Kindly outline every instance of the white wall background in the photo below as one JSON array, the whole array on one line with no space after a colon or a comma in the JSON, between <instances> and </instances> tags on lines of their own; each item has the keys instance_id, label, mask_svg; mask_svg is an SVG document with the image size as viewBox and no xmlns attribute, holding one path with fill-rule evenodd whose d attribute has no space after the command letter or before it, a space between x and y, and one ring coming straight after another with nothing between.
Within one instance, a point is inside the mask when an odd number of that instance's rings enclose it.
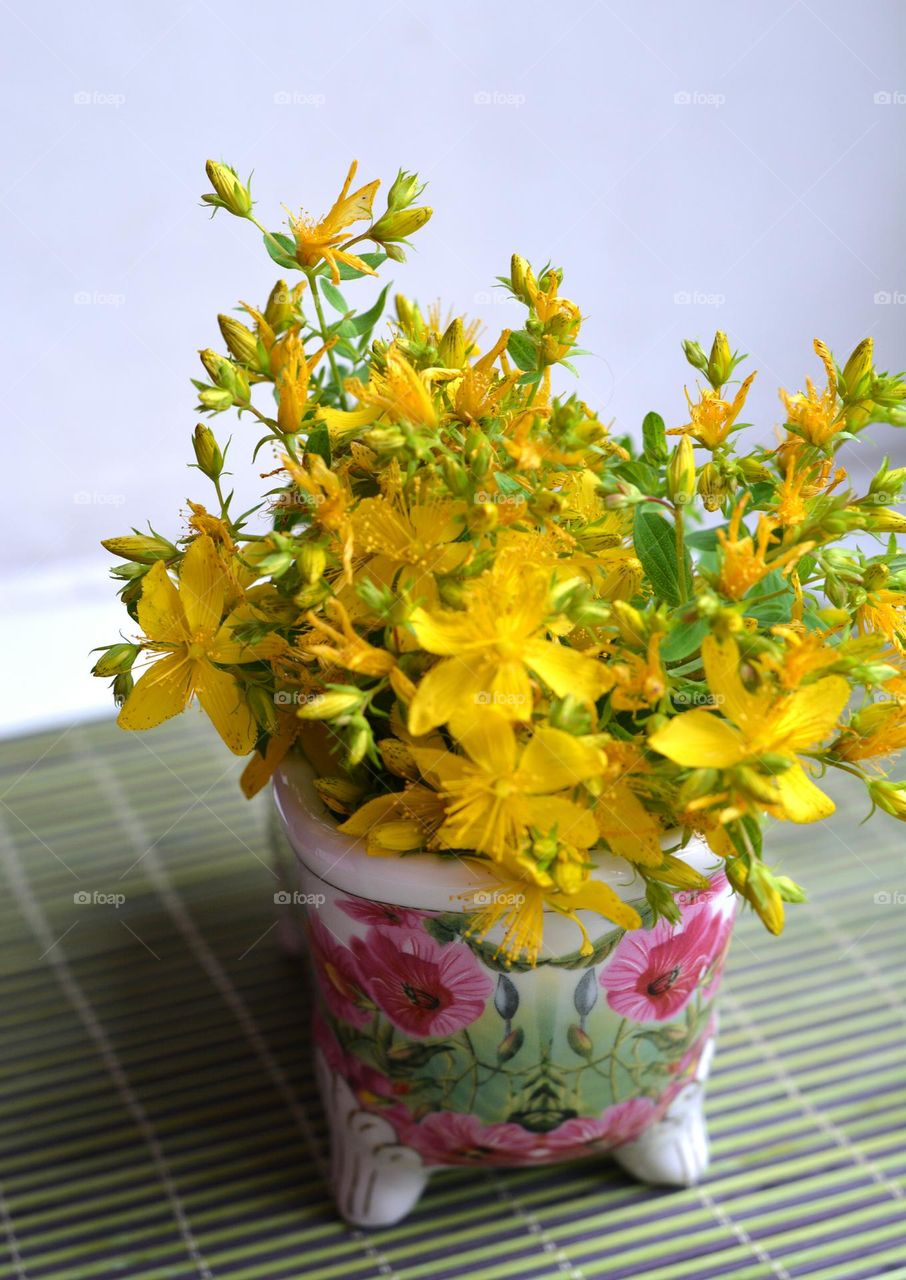
<instances>
[{"instance_id":1,"label":"white wall background","mask_svg":"<svg viewBox=\"0 0 906 1280\"><path fill-rule=\"evenodd\" d=\"M586 312L582 393L622 427L634 428L652 406L673 424L684 422L682 338L725 328L762 373L749 401L766 430L778 419L777 383L797 386L816 365L809 344L818 333L841 355L871 332L882 368L906 364L906 267L902 241L906 104L902 0L734 0L599 0L565 7L537 1L420 6L414 0L326 5L200 0L28 4L11 0L3 6L2 95L7 125L0 188L7 326L4 348L4 495L0 567L15 625L5 628L16 665L0 706L7 728L66 716L96 705L104 690L82 674L86 648L114 639L123 617L111 603L97 540L150 519L161 532L178 535L184 498L204 493L187 470L197 348L218 342L214 315L242 298L263 301L275 275L252 228L199 208L205 157L225 158L244 174L254 167L259 216L276 227L281 202L326 210L353 156L364 180L408 167L428 178L435 216L394 278L405 292L476 313L495 330L520 313L488 292L514 250L565 267L567 288ZM58 672L42 702L26 673L53 638ZM242 462L251 424L235 428L234 465ZM906 453L889 430L878 443Z\"/></svg>"}]
</instances>

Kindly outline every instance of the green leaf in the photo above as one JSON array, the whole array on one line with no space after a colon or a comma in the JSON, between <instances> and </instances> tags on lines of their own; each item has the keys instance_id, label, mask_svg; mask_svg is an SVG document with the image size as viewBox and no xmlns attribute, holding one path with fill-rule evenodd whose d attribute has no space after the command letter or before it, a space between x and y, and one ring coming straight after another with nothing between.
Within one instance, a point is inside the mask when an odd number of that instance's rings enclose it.
<instances>
[{"instance_id":1,"label":"green leaf","mask_svg":"<svg viewBox=\"0 0 906 1280\"><path fill-rule=\"evenodd\" d=\"M376 270L387 258L386 254L378 252L364 252L357 255L367 265ZM339 263L339 273L341 280L346 281L361 278L366 274L359 270L344 263Z\"/></svg>"},{"instance_id":2,"label":"green leaf","mask_svg":"<svg viewBox=\"0 0 906 1280\"><path fill-rule=\"evenodd\" d=\"M681 602L676 557L676 544L673 526L663 517L652 511L636 507L634 516L633 539L636 552L645 573L651 582L655 593L670 604L677 605Z\"/></svg>"},{"instance_id":3,"label":"green leaf","mask_svg":"<svg viewBox=\"0 0 906 1280\"><path fill-rule=\"evenodd\" d=\"M276 264L287 269L299 269L299 265L295 259L295 245L293 240L289 237L280 233L265 232L263 236L265 247L269 255Z\"/></svg>"},{"instance_id":4,"label":"green leaf","mask_svg":"<svg viewBox=\"0 0 906 1280\"><path fill-rule=\"evenodd\" d=\"M313 427L306 440L306 452L320 455L329 468L331 464L331 451L328 427L323 423L319 423Z\"/></svg>"},{"instance_id":5,"label":"green leaf","mask_svg":"<svg viewBox=\"0 0 906 1280\"><path fill-rule=\"evenodd\" d=\"M696 550L711 551L716 550L718 546L717 528L709 528L687 533L685 540L687 546ZM720 526L725 530L727 526Z\"/></svg>"},{"instance_id":6,"label":"green leaf","mask_svg":"<svg viewBox=\"0 0 906 1280\"><path fill-rule=\"evenodd\" d=\"M387 292L391 286L389 282L382 290L373 306L367 311L350 318L350 323L355 335L361 337L369 334L383 313Z\"/></svg>"},{"instance_id":7,"label":"green leaf","mask_svg":"<svg viewBox=\"0 0 906 1280\"><path fill-rule=\"evenodd\" d=\"M614 470L619 477L626 480L647 494L656 494L661 487L660 481L657 470L642 460L630 460L619 464Z\"/></svg>"},{"instance_id":8,"label":"green leaf","mask_svg":"<svg viewBox=\"0 0 906 1280\"><path fill-rule=\"evenodd\" d=\"M507 350L518 367L522 370L528 372L537 370L537 349L534 341L525 330L517 330L512 333L507 344Z\"/></svg>"},{"instance_id":9,"label":"green leaf","mask_svg":"<svg viewBox=\"0 0 906 1280\"><path fill-rule=\"evenodd\" d=\"M699 649L710 628L707 619L697 618L691 623L682 622L671 631L661 646L659 654L666 663L681 661Z\"/></svg>"},{"instance_id":10,"label":"green leaf","mask_svg":"<svg viewBox=\"0 0 906 1280\"><path fill-rule=\"evenodd\" d=\"M660 415L654 412L648 412L645 417L642 425L644 454L647 462L657 465L665 463L668 458L665 424Z\"/></svg>"},{"instance_id":11,"label":"green leaf","mask_svg":"<svg viewBox=\"0 0 906 1280\"><path fill-rule=\"evenodd\" d=\"M324 279L320 283L321 292L333 308L343 316L347 315L351 309L343 297L339 289L328 280Z\"/></svg>"}]
</instances>

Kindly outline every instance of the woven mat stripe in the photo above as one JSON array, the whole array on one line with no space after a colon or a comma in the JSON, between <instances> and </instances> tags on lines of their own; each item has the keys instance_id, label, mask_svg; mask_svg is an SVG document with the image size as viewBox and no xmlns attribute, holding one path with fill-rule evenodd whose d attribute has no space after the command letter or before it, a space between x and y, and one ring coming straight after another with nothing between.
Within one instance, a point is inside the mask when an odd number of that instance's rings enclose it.
<instances>
[{"instance_id":1,"label":"woven mat stripe","mask_svg":"<svg viewBox=\"0 0 906 1280\"><path fill-rule=\"evenodd\" d=\"M903 954L891 911L879 920L861 872L834 877L846 904L822 892L811 934L774 943L745 920L740 924L730 986L741 1020L725 1014L712 1109L716 1159L706 1190L665 1195L626 1185L616 1172L596 1164L498 1174L477 1194L473 1176L444 1176L408 1224L372 1235L367 1246L335 1223L301 1135L289 1136L284 1103L227 1010L170 910L161 909L159 886L140 864L130 876L129 905L163 963L148 960L157 993L147 1019L132 1019L109 969L149 971L111 930L80 941L78 928L64 941L68 960L95 1006L161 1143L213 1275L248 1280L306 1275L434 1277L591 1276L777 1275L792 1265L828 1280L872 1271L845 1272L848 1241L872 1232L879 1266L900 1247L883 1215L900 1210L887 1186L903 1186L902 1144L888 1132L891 1118L902 1114L905 1093L896 1080L897 1035L903 1010L894 979ZM299 1073L305 1041L296 1010L267 1001L269 983L296 990L299 978L264 949L240 963L234 923L273 910L267 874L252 856L263 852L259 812L240 804L206 735L170 735L154 749L139 756L105 725L83 729L78 749L45 736L0 751L0 767L14 784L7 798L35 834L18 825L14 838L38 870L31 883L53 925L71 918L71 879L43 845L48 845L98 888L122 874L127 849L85 755L96 758L133 800L178 892L179 900L240 999L255 1011L258 1030L293 1081L295 1099L311 1113L311 1137L324 1141L311 1086ZM54 1193L68 1185L120 1239L130 1224L141 1233L125 1240L144 1276L182 1275L155 1195L123 1136L117 1108L92 1081L92 1054L37 959L33 944L13 920L1 930L19 973L0 983L0 1024L15 1032L9 1096L0 1101L0 1127L22 1115L29 1093L15 1085L18 1071L49 1108L20 1134L18 1150L39 1141L70 1152L53 1173L25 1166L8 1198L8 1211L40 1258L63 1256L73 1240L52 1210ZM86 1239L77 1262L52 1263L54 1280L117 1274ZM832 983L837 1007L803 998L802 985L778 1002L767 994L773 982L788 986L790 973L811 977L819 999ZM903 872L895 842L872 853L873 879L896 888ZM47 820L44 787L60 784L73 807L71 823ZM845 1053L872 1036L872 1074L848 1079ZM171 1010L203 1013L188 1031L154 1035ZM812 1218L845 1213L846 1231L830 1238ZM221 1075L207 1064L192 1035L217 1049ZM184 1131L194 1118L204 1123L203 1149ZM203 805L172 781L181 772ZM214 827L207 807L216 807L228 825ZM67 1113L67 1105L84 1108L90 1125ZM830 922L838 915L846 940L840 945ZM216 882L222 920L208 899Z\"/></svg>"}]
</instances>

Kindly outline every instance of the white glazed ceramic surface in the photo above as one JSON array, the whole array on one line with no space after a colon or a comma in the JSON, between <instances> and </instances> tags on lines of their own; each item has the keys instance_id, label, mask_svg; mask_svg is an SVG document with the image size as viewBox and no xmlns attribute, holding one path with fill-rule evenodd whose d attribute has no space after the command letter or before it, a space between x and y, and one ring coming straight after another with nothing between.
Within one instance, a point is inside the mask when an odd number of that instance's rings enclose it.
<instances>
[{"instance_id":1,"label":"white glazed ceramic surface","mask_svg":"<svg viewBox=\"0 0 906 1280\"><path fill-rule=\"evenodd\" d=\"M721 872L714 874L708 891L683 895L681 920L626 933L590 913L582 913L593 944L592 956L581 956L576 925L551 911L545 915L544 945L537 967L507 966L497 954L496 937L472 938L462 895L500 892L500 883L468 863L428 856L370 858L360 840L343 836L313 789L311 767L299 757L287 761L274 780L277 808L295 858L282 899L302 907L317 993L313 1032L320 1087L330 1123L334 1187L342 1214L357 1225L385 1225L404 1216L416 1202L432 1169L463 1165L519 1166L608 1152L633 1175L654 1182L685 1185L700 1176L708 1161L701 1097L713 1047L716 993L732 927L734 899ZM641 881L629 863L604 855L596 873L651 922ZM714 873L716 858L698 843L682 853L697 868Z\"/></svg>"}]
</instances>

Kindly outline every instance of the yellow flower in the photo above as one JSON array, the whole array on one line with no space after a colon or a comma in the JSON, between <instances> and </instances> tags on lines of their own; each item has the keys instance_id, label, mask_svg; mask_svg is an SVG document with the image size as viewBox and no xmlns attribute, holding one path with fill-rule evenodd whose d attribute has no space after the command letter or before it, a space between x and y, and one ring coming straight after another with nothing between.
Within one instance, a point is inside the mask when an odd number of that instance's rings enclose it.
<instances>
[{"instance_id":1,"label":"yellow flower","mask_svg":"<svg viewBox=\"0 0 906 1280\"><path fill-rule=\"evenodd\" d=\"M407 508L395 505L382 496L361 499L351 519L356 554L366 554L370 557L362 572L379 582L391 582L400 567L407 566L419 572L413 583L413 589L434 587L434 576L448 574L460 566L470 553L470 545L454 542L463 531L465 503L448 500L412 505Z\"/></svg>"},{"instance_id":2,"label":"yellow flower","mask_svg":"<svg viewBox=\"0 0 906 1280\"><path fill-rule=\"evenodd\" d=\"M655 633L649 639L645 656L633 653L622 654L620 659L609 664L615 682L611 697L611 703L614 709L620 711L637 711L653 705L663 697L667 687L666 677L660 659L659 650L663 637L660 633Z\"/></svg>"},{"instance_id":3,"label":"yellow flower","mask_svg":"<svg viewBox=\"0 0 906 1280\"><path fill-rule=\"evenodd\" d=\"M373 856L387 856L401 852L409 852L437 846L435 836L445 817L445 801L437 792L421 785L411 785L400 791L378 796L367 802L338 827L345 834L366 838L366 851Z\"/></svg>"},{"instance_id":4,"label":"yellow flower","mask_svg":"<svg viewBox=\"0 0 906 1280\"><path fill-rule=\"evenodd\" d=\"M278 412L277 419L280 430L285 434L292 434L298 431L307 408L307 401L311 374L320 359L332 344L326 344L311 356L307 355L297 332L290 332L275 345L271 354L271 365L278 397Z\"/></svg>"},{"instance_id":5,"label":"yellow flower","mask_svg":"<svg viewBox=\"0 0 906 1280\"><path fill-rule=\"evenodd\" d=\"M683 767L725 770L747 765L758 767L760 756L780 757L787 765L771 777L762 806L769 812L796 822L811 822L830 815L836 806L807 776L795 753L818 746L833 730L849 697L849 683L840 676L829 675L793 693L781 693L766 685L752 693L744 685L739 672L740 655L735 640L707 636L702 644L702 655L709 688L720 706L723 716L702 708L680 713L648 738L651 748Z\"/></svg>"},{"instance_id":6,"label":"yellow flower","mask_svg":"<svg viewBox=\"0 0 906 1280\"><path fill-rule=\"evenodd\" d=\"M590 910L628 931L639 928L642 920L634 908L622 900L610 886L593 879L586 879L574 892L567 894L552 883L544 886L492 864L481 862L480 869L491 873L500 885L499 889L483 889L462 895L466 911L471 915L467 935L481 941L499 925L504 934L494 953L509 963L518 962L533 966L537 963L543 943L545 909L570 919L581 932L580 955L587 956L594 952L586 927L576 912Z\"/></svg>"},{"instance_id":7,"label":"yellow flower","mask_svg":"<svg viewBox=\"0 0 906 1280\"><path fill-rule=\"evenodd\" d=\"M776 491L776 504L774 508L780 524L787 529L802 522L807 514L807 500L819 494L829 494L848 477L844 468L836 469L831 480L832 461L828 458L817 464L801 466L801 454L803 446L797 441L794 446L785 445L777 452L783 472L783 479Z\"/></svg>"},{"instance_id":8,"label":"yellow flower","mask_svg":"<svg viewBox=\"0 0 906 1280\"><path fill-rule=\"evenodd\" d=\"M525 747L519 747L511 722L499 711L487 707L482 715L453 728L467 757L446 751L415 747L411 752L422 773L437 785L446 802L446 819L437 836L443 847L477 851L500 860L507 850L514 850L533 829L585 849L595 843L598 833L592 812L566 797L566 792L602 770L601 753L561 730L539 727Z\"/></svg>"},{"instance_id":9,"label":"yellow flower","mask_svg":"<svg viewBox=\"0 0 906 1280\"><path fill-rule=\"evenodd\" d=\"M303 213L297 217L290 215L289 224L296 246L296 259L303 268L313 268L322 260L327 261L334 284L338 284L340 279L338 263L343 263L367 274L376 274L361 258L340 248L346 229L357 221L371 218L373 200L380 183L377 179L350 194L349 190L357 170L357 162L353 160L340 194L327 214L317 222Z\"/></svg>"},{"instance_id":10,"label":"yellow flower","mask_svg":"<svg viewBox=\"0 0 906 1280\"><path fill-rule=\"evenodd\" d=\"M873 702L862 708L853 716L836 742L832 745L831 750L835 756L848 761L855 761L890 757L906 748L906 679L902 677L885 687L885 700Z\"/></svg>"},{"instance_id":11,"label":"yellow flower","mask_svg":"<svg viewBox=\"0 0 906 1280\"><path fill-rule=\"evenodd\" d=\"M748 535L740 536L743 511L750 495L747 492L735 507L727 530L719 529L717 533L721 554L717 588L727 598L736 601L741 600L749 590L773 570L789 567L815 546L812 541L782 549L778 547L773 556L769 559L769 546L779 525L779 520L765 515L760 515L755 539Z\"/></svg>"},{"instance_id":12,"label":"yellow flower","mask_svg":"<svg viewBox=\"0 0 906 1280\"><path fill-rule=\"evenodd\" d=\"M757 373L753 373L744 380L732 401L724 400L718 390L706 389L701 392L699 403L693 404L687 388L685 392L691 421L682 427L671 429L667 435L688 434L706 448L713 450L725 442L745 402L748 392Z\"/></svg>"},{"instance_id":13,"label":"yellow flower","mask_svg":"<svg viewBox=\"0 0 906 1280\"><path fill-rule=\"evenodd\" d=\"M826 389L819 393L810 379L806 378L806 393L801 392L791 395L781 388L780 396L786 410L788 423L796 429L796 433L812 445L822 447L847 425L845 412L838 404L837 377L833 358L824 343L815 338L814 349L824 366L827 379Z\"/></svg>"},{"instance_id":14,"label":"yellow flower","mask_svg":"<svg viewBox=\"0 0 906 1280\"><path fill-rule=\"evenodd\" d=\"M532 672L559 697L571 693L582 701L593 702L612 682L603 664L541 635L553 615L547 578L510 557L476 580L467 594L467 607L461 611L415 609L410 621L421 648L443 658L422 678L410 707L409 729L418 735L461 714L479 716L486 705L499 708L510 720L530 720L533 706Z\"/></svg>"},{"instance_id":15,"label":"yellow flower","mask_svg":"<svg viewBox=\"0 0 906 1280\"><path fill-rule=\"evenodd\" d=\"M906 593L883 587L867 592L867 598L855 611L856 630L860 633L878 633L884 636L899 653L906 653Z\"/></svg>"},{"instance_id":16,"label":"yellow flower","mask_svg":"<svg viewBox=\"0 0 906 1280\"><path fill-rule=\"evenodd\" d=\"M183 558L178 591L161 561L156 563L145 576L137 617L148 639L147 647L164 655L145 671L129 695L119 715L118 724L127 730L149 729L184 711L194 693L227 746L236 754L245 755L254 747L258 730L238 680L219 665L240 664L278 655L285 646L278 637L268 637L254 644L243 644L233 638L233 627L252 620L249 609L241 607L223 621L224 599L230 585L210 537L202 536L194 540Z\"/></svg>"},{"instance_id":17,"label":"yellow flower","mask_svg":"<svg viewBox=\"0 0 906 1280\"><path fill-rule=\"evenodd\" d=\"M415 687L398 667L396 657L386 649L376 648L357 634L342 603L334 598L326 607L328 613L339 622L340 631L331 626L314 612L308 612L307 619L313 628L332 643L306 643L302 646L305 653L314 656L328 667L335 665L354 672L376 677L387 676L397 695L405 700L411 699Z\"/></svg>"},{"instance_id":18,"label":"yellow flower","mask_svg":"<svg viewBox=\"0 0 906 1280\"><path fill-rule=\"evenodd\" d=\"M393 422L432 426L437 424L437 415L430 389L422 375L411 365L397 344L393 343L386 351L383 367L373 366L367 384L355 379L348 380L346 386L362 406L359 417L367 410L373 421L385 414ZM332 429L342 429L343 424L336 411L327 420Z\"/></svg>"},{"instance_id":19,"label":"yellow flower","mask_svg":"<svg viewBox=\"0 0 906 1280\"><path fill-rule=\"evenodd\" d=\"M519 370L501 374L495 368L496 361L504 355L511 334L511 330L504 330L495 345L465 369L462 377L456 384L453 402L453 411L461 421L470 424L492 416L499 411L504 397L521 375Z\"/></svg>"}]
</instances>

